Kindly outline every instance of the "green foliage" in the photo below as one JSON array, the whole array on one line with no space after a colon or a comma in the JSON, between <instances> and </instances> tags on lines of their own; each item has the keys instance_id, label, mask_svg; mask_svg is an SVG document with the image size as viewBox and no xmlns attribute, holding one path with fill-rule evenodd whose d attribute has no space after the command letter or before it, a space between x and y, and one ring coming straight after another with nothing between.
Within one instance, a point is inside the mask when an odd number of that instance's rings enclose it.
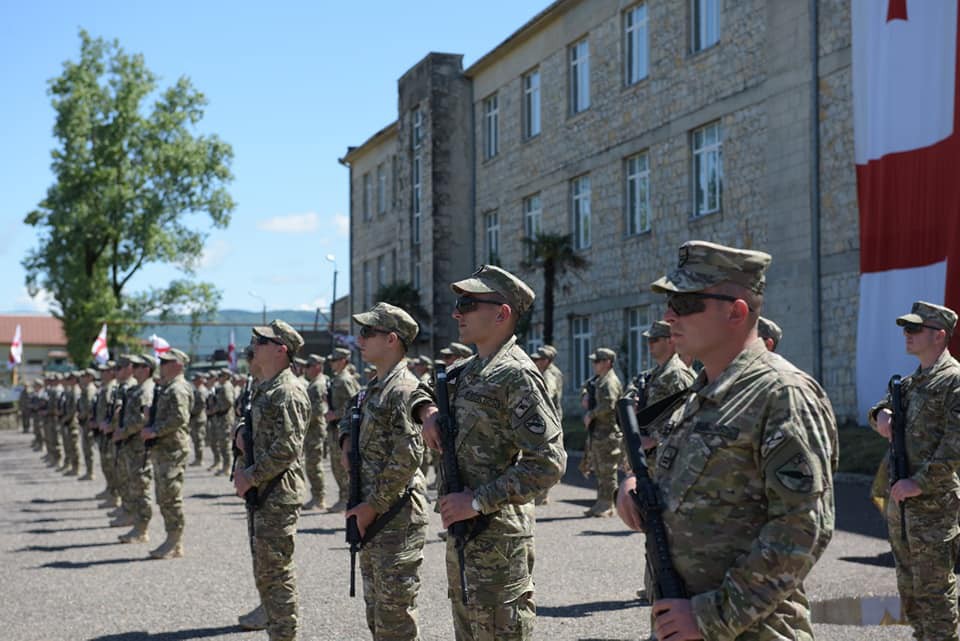
<instances>
[{"instance_id":1,"label":"green foliage","mask_svg":"<svg viewBox=\"0 0 960 641\"><path fill-rule=\"evenodd\" d=\"M399 281L381 286L375 294L375 302L386 302L401 308L413 316L422 326L424 321L430 321L430 314L421 304L419 291L413 287L412 283Z\"/></svg>"},{"instance_id":2,"label":"green foliage","mask_svg":"<svg viewBox=\"0 0 960 641\"><path fill-rule=\"evenodd\" d=\"M585 270L589 265L589 261L573 249L572 234L559 234L539 233L534 238L523 238L528 257L520 264L523 269L532 271L541 270L544 278L543 307L544 312L543 323L543 338L545 344L554 344L554 305L557 280L567 272Z\"/></svg>"},{"instance_id":3,"label":"green foliage","mask_svg":"<svg viewBox=\"0 0 960 641\"><path fill-rule=\"evenodd\" d=\"M199 135L194 130L203 117L206 99L185 76L159 92L156 77L145 65L142 55L125 53L117 41L107 42L81 30L80 60L64 62L63 73L49 82L49 92L56 115L53 132L58 143L51 155L55 181L36 210L26 215L24 222L36 229L41 241L23 260L28 291L48 290L56 301L52 313L63 321L71 357L78 364L89 361L89 347L104 321L112 323L111 345L128 343L134 329L126 323L149 311L168 317L186 315L193 319L209 316L219 301L219 292L210 284L180 280L143 292L128 295L125 289L131 278L147 264L169 263L192 277L200 259L207 233L187 225L187 219L205 213L214 229L227 227L234 204L224 185L233 179L229 167L233 154L231 146L215 136ZM144 104L153 96L153 105Z\"/></svg>"}]
</instances>

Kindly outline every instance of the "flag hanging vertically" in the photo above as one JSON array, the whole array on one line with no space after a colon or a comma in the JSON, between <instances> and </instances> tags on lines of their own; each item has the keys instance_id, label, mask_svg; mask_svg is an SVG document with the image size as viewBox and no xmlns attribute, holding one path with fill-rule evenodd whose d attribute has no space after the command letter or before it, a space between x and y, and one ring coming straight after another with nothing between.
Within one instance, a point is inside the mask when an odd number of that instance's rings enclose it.
<instances>
[{"instance_id":1,"label":"flag hanging vertically","mask_svg":"<svg viewBox=\"0 0 960 641\"><path fill-rule=\"evenodd\" d=\"M21 327L19 323L15 328L15 332L10 347L10 351L8 359L8 369L13 369L22 362L22 353L23 349L21 335Z\"/></svg>"},{"instance_id":2,"label":"flag hanging vertically","mask_svg":"<svg viewBox=\"0 0 960 641\"><path fill-rule=\"evenodd\" d=\"M91 353L95 361L99 364L104 364L109 360L110 356L107 344L107 325L105 322L91 348Z\"/></svg>"},{"instance_id":3,"label":"flag hanging vertically","mask_svg":"<svg viewBox=\"0 0 960 641\"><path fill-rule=\"evenodd\" d=\"M852 0L852 54L854 138L860 225L860 294L857 334L857 393L860 416L885 393L890 375L907 373L916 367L916 359L905 354L902 333L893 320L910 310L913 300L924 300L960 310L960 180L956 179L960 158L958 94L958 0ZM955 353L960 344L959 333L950 344Z\"/></svg>"},{"instance_id":4,"label":"flag hanging vertically","mask_svg":"<svg viewBox=\"0 0 960 641\"><path fill-rule=\"evenodd\" d=\"M166 340L154 334L150 336L150 338L155 356L159 358L163 354L170 350L170 345Z\"/></svg>"},{"instance_id":5,"label":"flag hanging vertically","mask_svg":"<svg viewBox=\"0 0 960 641\"><path fill-rule=\"evenodd\" d=\"M230 371L236 372L238 368L237 363L237 359L235 339L235 330L231 329L228 347L228 360Z\"/></svg>"}]
</instances>

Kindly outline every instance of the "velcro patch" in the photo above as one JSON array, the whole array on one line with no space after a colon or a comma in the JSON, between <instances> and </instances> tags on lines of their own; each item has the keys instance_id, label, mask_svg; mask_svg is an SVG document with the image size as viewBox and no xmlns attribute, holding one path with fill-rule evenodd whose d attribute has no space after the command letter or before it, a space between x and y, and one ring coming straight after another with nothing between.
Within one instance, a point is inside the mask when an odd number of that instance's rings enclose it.
<instances>
[{"instance_id":1,"label":"velcro patch","mask_svg":"<svg viewBox=\"0 0 960 641\"><path fill-rule=\"evenodd\" d=\"M535 434L544 434L546 427L545 422L541 416L538 414L525 422L526 429Z\"/></svg>"},{"instance_id":2,"label":"velcro patch","mask_svg":"<svg viewBox=\"0 0 960 641\"><path fill-rule=\"evenodd\" d=\"M658 466L665 470L670 470L678 453L678 448L672 446L664 447L662 452L658 456Z\"/></svg>"},{"instance_id":3,"label":"velcro patch","mask_svg":"<svg viewBox=\"0 0 960 641\"><path fill-rule=\"evenodd\" d=\"M501 404L499 400L494 398L482 395L472 391L468 391L463 394L465 399L471 402L495 409L501 409Z\"/></svg>"},{"instance_id":4,"label":"velcro patch","mask_svg":"<svg viewBox=\"0 0 960 641\"><path fill-rule=\"evenodd\" d=\"M786 489L792 492L804 494L812 492L814 482L812 470L807 458L802 453L798 453L778 468L775 473L777 478Z\"/></svg>"},{"instance_id":5,"label":"velcro patch","mask_svg":"<svg viewBox=\"0 0 960 641\"><path fill-rule=\"evenodd\" d=\"M517 418L521 418L527 413L529 409L535 405L535 401L529 397L525 397L520 400L514 409L514 413Z\"/></svg>"},{"instance_id":6,"label":"velcro patch","mask_svg":"<svg viewBox=\"0 0 960 641\"><path fill-rule=\"evenodd\" d=\"M706 435L715 435L720 436L729 441L735 440L739 435L740 429L727 425L702 421L697 421L694 426L694 431Z\"/></svg>"},{"instance_id":7,"label":"velcro patch","mask_svg":"<svg viewBox=\"0 0 960 641\"><path fill-rule=\"evenodd\" d=\"M785 439L785 434L779 429L777 429L766 436L761 447L761 456L765 458L779 446Z\"/></svg>"}]
</instances>

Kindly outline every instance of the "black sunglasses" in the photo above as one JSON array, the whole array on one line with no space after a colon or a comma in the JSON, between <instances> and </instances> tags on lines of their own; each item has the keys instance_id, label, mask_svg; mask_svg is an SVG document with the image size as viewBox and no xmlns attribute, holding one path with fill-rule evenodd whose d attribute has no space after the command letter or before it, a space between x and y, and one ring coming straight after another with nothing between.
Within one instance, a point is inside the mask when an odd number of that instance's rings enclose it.
<instances>
[{"instance_id":1,"label":"black sunglasses","mask_svg":"<svg viewBox=\"0 0 960 641\"><path fill-rule=\"evenodd\" d=\"M667 301L667 306L678 316L686 316L705 311L706 305L704 301L709 299L730 302L734 302L741 299L727 295L696 292L694 293L677 293L669 295ZM748 308L752 313L753 309L748 306Z\"/></svg>"},{"instance_id":2,"label":"black sunglasses","mask_svg":"<svg viewBox=\"0 0 960 641\"><path fill-rule=\"evenodd\" d=\"M378 334L383 335L387 335L391 333L390 331L368 326L361 326L359 332L359 336L363 338L369 338Z\"/></svg>"},{"instance_id":3,"label":"black sunglasses","mask_svg":"<svg viewBox=\"0 0 960 641\"><path fill-rule=\"evenodd\" d=\"M266 345L272 343L278 345L283 345L280 341L270 338L259 335L255 335L255 340L256 344L261 345Z\"/></svg>"},{"instance_id":4,"label":"black sunglasses","mask_svg":"<svg viewBox=\"0 0 960 641\"><path fill-rule=\"evenodd\" d=\"M931 329L938 332L941 328L920 324L911 323L903 325L903 329L904 333L913 335L921 333L923 328Z\"/></svg>"},{"instance_id":5,"label":"black sunglasses","mask_svg":"<svg viewBox=\"0 0 960 641\"><path fill-rule=\"evenodd\" d=\"M456 311L462 314L471 312L477 309L479 304L487 304L500 306L500 305L507 304L501 301L498 301L476 298L468 296L461 296L456 300L455 307Z\"/></svg>"}]
</instances>

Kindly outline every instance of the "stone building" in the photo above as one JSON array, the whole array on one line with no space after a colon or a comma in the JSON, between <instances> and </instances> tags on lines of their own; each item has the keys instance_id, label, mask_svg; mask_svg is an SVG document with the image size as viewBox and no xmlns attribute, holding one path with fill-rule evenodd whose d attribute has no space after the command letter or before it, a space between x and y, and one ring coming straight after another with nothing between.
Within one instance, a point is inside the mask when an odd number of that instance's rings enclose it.
<instances>
[{"instance_id":1,"label":"stone building","mask_svg":"<svg viewBox=\"0 0 960 641\"><path fill-rule=\"evenodd\" d=\"M393 279L413 281L437 321L431 350L450 338L448 282L491 260L524 275L540 294L541 275L523 270L524 240L540 232L567 233L590 267L560 279L555 310L554 342L571 392L590 372L586 356L596 347L608 345L620 353L622 373L633 374L649 360L639 333L664 312L663 299L650 293L647 285L675 264L679 244L691 238L760 249L773 254L764 313L783 326L782 354L823 381L841 419L856 419L854 366L859 246L853 154L849 4L848 0L679 0L640 2L621 0L557 0L464 71L457 56L430 54L400 79L398 120L346 155L351 169L352 290L359 302L372 283ZM382 179L394 189L384 219L370 209ZM536 308L527 340L535 346L542 331L542 309ZM422 120L424 151L418 156L414 144L417 118ZM389 257L384 275L380 278L380 257Z\"/></svg>"}]
</instances>

